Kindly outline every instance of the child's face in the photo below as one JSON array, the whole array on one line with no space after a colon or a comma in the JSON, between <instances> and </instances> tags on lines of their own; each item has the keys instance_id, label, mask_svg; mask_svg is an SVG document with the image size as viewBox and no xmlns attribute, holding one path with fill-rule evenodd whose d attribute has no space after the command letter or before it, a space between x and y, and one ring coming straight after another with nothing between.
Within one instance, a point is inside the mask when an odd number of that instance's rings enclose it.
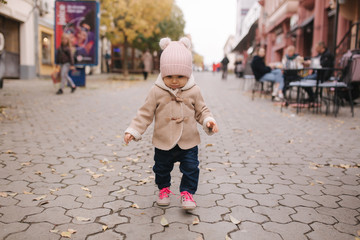
<instances>
[{"instance_id":1,"label":"child's face","mask_svg":"<svg viewBox=\"0 0 360 240\"><path fill-rule=\"evenodd\" d=\"M184 87L185 85L189 79L189 78L184 76L178 75L170 75L172 76L167 76L163 78L163 80L166 86L172 89L176 89Z\"/></svg>"}]
</instances>

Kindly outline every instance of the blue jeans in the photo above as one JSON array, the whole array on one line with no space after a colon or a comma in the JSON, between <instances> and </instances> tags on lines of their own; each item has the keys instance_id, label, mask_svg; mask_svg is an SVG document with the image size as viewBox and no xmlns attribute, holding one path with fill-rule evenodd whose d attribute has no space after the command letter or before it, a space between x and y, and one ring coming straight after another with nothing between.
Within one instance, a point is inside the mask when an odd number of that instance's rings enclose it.
<instances>
[{"instance_id":1,"label":"blue jeans","mask_svg":"<svg viewBox=\"0 0 360 240\"><path fill-rule=\"evenodd\" d=\"M171 174L170 174L173 169L175 162L180 161L180 170L183 174L180 185L180 192L187 191L192 194L196 192L198 184L199 174L199 170L198 151L198 147L196 146L190 149L186 150L181 149L177 144L175 147L167 151L161 150L155 147L155 156L154 154L155 165L153 166L153 170L155 174L155 182L158 186L159 189L170 187L171 183Z\"/></svg>"},{"instance_id":2,"label":"blue jeans","mask_svg":"<svg viewBox=\"0 0 360 240\"><path fill-rule=\"evenodd\" d=\"M284 86L284 80L282 72L280 69L273 69L271 72L267 73L263 76L260 79L261 82L268 81L272 82L276 82L280 84L278 88L278 90L282 90Z\"/></svg>"}]
</instances>

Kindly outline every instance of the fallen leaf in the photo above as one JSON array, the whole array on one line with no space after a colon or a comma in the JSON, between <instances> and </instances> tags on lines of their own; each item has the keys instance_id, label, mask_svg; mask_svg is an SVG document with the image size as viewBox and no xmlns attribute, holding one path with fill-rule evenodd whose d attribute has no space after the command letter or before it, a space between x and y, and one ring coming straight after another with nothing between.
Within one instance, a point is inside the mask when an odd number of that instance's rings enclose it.
<instances>
[{"instance_id":1,"label":"fallen leaf","mask_svg":"<svg viewBox=\"0 0 360 240\"><path fill-rule=\"evenodd\" d=\"M40 196L36 198L33 199L33 201L38 201L42 200L46 198L46 195L41 195L43 196Z\"/></svg>"},{"instance_id":2,"label":"fallen leaf","mask_svg":"<svg viewBox=\"0 0 360 240\"><path fill-rule=\"evenodd\" d=\"M225 240L233 240L227 235L226 235Z\"/></svg>"},{"instance_id":3,"label":"fallen leaf","mask_svg":"<svg viewBox=\"0 0 360 240\"><path fill-rule=\"evenodd\" d=\"M95 179L96 179L100 177L104 176L104 174L95 174L91 176Z\"/></svg>"},{"instance_id":4,"label":"fallen leaf","mask_svg":"<svg viewBox=\"0 0 360 240\"><path fill-rule=\"evenodd\" d=\"M316 184L312 182L311 181L310 185L313 186Z\"/></svg>"},{"instance_id":5,"label":"fallen leaf","mask_svg":"<svg viewBox=\"0 0 360 240\"><path fill-rule=\"evenodd\" d=\"M359 237L355 237L355 240L360 240L360 238Z\"/></svg>"},{"instance_id":6,"label":"fallen leaf","mask_svg":"<svg viewBox=\"0 0 360 240\"><path fill-rule=\"evenodd\" d=\"M13 197L17 195L17 193L8 193L8 195Z\"/></svg>"},{"instance_id":7,"label":"fallen leaf","mask_svg":"<svg viewBox=\"0 0 360 240\"><path fill-rule=\"evenodd\" d=\"M119 171L118 176L121 176L123 174L120 172Z\"/></svg>"},{"instance_id":8,"label":"fallen leaf","mask_svg":"<svg viewBox=\"0 0 360 240\"><path fill-rule=\"evenodd\" d=\"M55 189L49 189L51 194L52 193L53 193L60 190L61 189L57 188Z\"/></svg>"},{"instance_id":9,"label":"fallen leaf","mask_svg":"<svg viewBox=\"0 0 360 240\"><path fill-rule=\"evenodd\" d=\"M116 192L117 193L121 193L127 190L124 188L122 188L122 189Z\"/></svg>"},{"instance_id":10,"label":"fallen leaf","mask_svg":"<svg viewBox=\"0 0 360 240\"><path fill-rule=\"evenodd\" d=\"M31 162L25 162L21 163L21 166L30 166L31 164Z\"/></svg>"},{"instance_id":11,"label":"fallen leaf","mask_svg":"<svg viewBox=\"0 0 360 240\"><path fill-rule=\"evenodd\" d=\"M86 173L87 172L92 175L96 173L90 170L91 169L86 169Z\"/></svg>"},{"instance_id":12,"label":"fallen leaf","mask_svg":"<svg viewBox=\"0 0 360 240\"><path fill-rule=\"evenodd\" d=\"M49 201L42 201L38 203L37 206L41 206L45 205L49 203Z\"/></svg>"},{"instance_id":13,"label":"fallen leaf","mask_svg":"<svg viewBox=\"0 0 360 240\"><path fill-rule=\"evenodd\" d=\"M4 198L8 197L8 194L5 192L0 192L0 197L4 197Z\"/></svg>"},{"instance_id":14,"label":"fallen leaf","mask_svg":"<svg viewBox=\"0 0 360 240\"><path fill-rule=\"evenodd\" d=\"M41 176L42 174L42 172L40 171L38 171L33 174Z\"/></svg>"},{"instance_id":15,"label":"fallen leaf","mask_svg":"<svg viewBox=\"0 0 360 240\"><path fill-rule=\"evenodd\" d=\"M67 175L67 173L64 173L59 176L63 177L66 177Z\"/></svg>"},{"instance_id":16,"label":"fallen leaf","mask_svg":"<svg viewBox=\"0 0 360 240\"><path fill-rule=\"evenodd\" d=\"M313 166L309 166L309 169L315 170L318 169L317 167Z\"/></svg>"},{"instance_id":17,"label":"fallen leaf","mask_svg":"<svg viewBox=\"0 0 360 240\"><path fill-rule=\"evenodd\" d=\"M230 152L228 151L224 151L224 152L227 156Z\"/></svg>"},{"instance_id":18,"label":"fallen leaf","mask_svg":"<svg viewBox=\"0 0 360 240\"><path fill-rule=\"evenodd\" d=\"M86 194L85 196L90 199L92 198L92 195L90 194Z\"/></svg>"},{"instance_id":19,"label":"fallen leaf","mask_svg":"<svg viewBox=\"0 0 360 240\"><path fill-rule=\"evenodd\" d=\"M261 149L259 149L255 151L255 152L259 153L257 152L261 152Z\"/></svg>"},{"instance_id":20,"label":"fallen leaf","mask_svg":"<svg viewBox=\"0 0 360 240\"><path fill-rule=\"evenodd\" d=\"M104 225L103 224L102 229L104 231L108 229L108 226Z\"/></svg>"},{"instance_id":21,"label":"fallen leaf","mask_svg":"<svg viewBox=\"0 0 360 240\"><path fill-rule=\"evenodd\" d=\"M206 147L210 147L214 145L210 143L211 144L206 144L205 148Z\"/></svg>"},{"instance_id":22,"label":"fallen leaf","mask_svg":"<svg viewBox=\"0 0 360 240\"><path fill-rule=\"evenodd\" d=\"M130 206L133 208L139 209L139 206L135 203Z\"/></svg>"},{"instance_id":23,"label":"fallen leaf","mask_svg":"<svg viewBox=\"0 0 360 240\"><path fill-rule=\"evenodd\" d=\"M150 176L147 178L151 179L155 179L155 176Z\"/></svg>"},{"instance_id":24,"label":"fallen leaf","mask_svg":"<svg viewBox=\"0 0 360 240\"><path fill-rule=\"evenodd\" d=\"M69 232L62 232L60 235L65 238L71 238L71 235L73 235Z\"/></svg>"},{"instance_id":25,"label":"fallen leaf","mask_svg":"<svg viewBox=\"0 0 360 240\"><path fill-rule=\"evenodd\" d=\"M85 191L89 191L90 192L89 188L85 187L81 187L81 189Z\"/></svg>"},{"instance_id":26,"label":"fallen leaf","mask_svg":"<svg viewBox=\"0 0 360 240\"><path fill-rule=\"evenodd\" d=\"M114 155L117 155L117 152L113 152Z\"/></svg>"},{"instance_id":27,"label":"fallen leaf","mask_svg":"<svg viewBox=\"0 0 360 240\"><path fill-rule=\"evenodd\" d=\"M56 169L52 168L51 171L51 172L55 173L53 172L56 172Z\"/></svg>"},{"instance_id":28,"label":"fallen leaf","mask_svg":"<svg viewBox=\"0 0 360 240\"><path fill-rule=\"evenodd\" d=\"M195 225L199 224L199 218L197 217L195 217L192 224Z\"/></svg>"},{"instance_id":29,"label":"fallen leaf","mask_svg":"<svg viewBox=\"0 0 360 240\"><path fill-rule=\"evenodd\" d=\"M289 142L287 143L291 144L295 141L292 139L291 139L287 141Z\"/></svg>"},{"instance_id":30,"label":"fallen leaf","mask_svg":"<svg viewBox=\"0 0 360 240\"><path fill-rule=\"evenodd\" d=\"M90 218L80 217L76 217L76 220L79 221L83 222L87 222L91 220Z\"/></svg>"},{"instance_id":31,"label":"fallen leaf","mask_svg":"<svg viewBox=\"0 0 360 240\"><path fill-rule=\"evenodd\" d=\"M241 221L237 219L231 215L229 214L230 219L232 223L236 224L236 225L240 223Z\"/></svg>"},{"instance_id":32,"label":"fallen leaf","mask_svg":"<svg viewBox=\"0 0 360 240\"><path fill-rule=\"evenodd\" d=\"M114 144L105 144L110 147L114 146Z\"/></svg>"},{"instance_id":33,"label":"fallen leaf","mask_svg":"<svg viewBox=\"0 0 360 240\"><path fill-rule=\"evenodd\" d=\"M99 161L104 164L108 164L110 161L106 158L105 158L102 160Z\"/></svg>"},{"instance_id":34,"label":"fallen leaf","mask_svg":"<svg viewBox=\"0 0 360 240\"><path fill-rule=\"evenodd\" d=\"M8 150L4 153L9 154L17 154L15 152L11 150Z\"/></svg>"},{"instance_id":35,"label":"fallen leaf","mask_svg":"<svg viewBox=\"0 0 360 240\"><path fill-rule=\"evenodd\" d=\"M320 184L324 184L324 182L317 180L315 181Z\"/></svg>"},{"instance_id":36,"label":"fallen leaf","mask_svg":"<svg viewBox=\"0 0 360 240\"><path fill-rule=\"evenodd\" d=\"M23 193L28 195L33 194L32 192L23 191Z\"/></svg>"},{"instance_id":37,"label":"fallen leaf","mask_svg":"<svg viewBox=\"0 0 360 240\"><path fill-rule=\"evenodd\" d=\"M162 217L160 222L162 226L166 227L170 225L169 224L166 218L164 216Z\"/></svg>"},{"instance_id":38,"label":"fallen leaf","mask_svg":"<svg viewBox=\"0 0 360 240\"><path fill-rule=\"evenodd\" d=\"M211 168L206 168L206 170L212 172L210 171L215 171L217 169Z\"/></svg>"},{"instance_id":39,"label":"fallen leaf","mask_svg":"<svg viewBox=\"0 0 360 240\"><path fill-rule=\"evenodd\" d=\"M200 235L194 240L204 240L202 236Z\"/></svg>"},{"instance_id":40,"label":"fallen leaf","mask_svg":"<svg viewBox=\"0 0 360 240\"><path fill-rule=\"evenodd\" d=\"M58 233L60 231L58 229L54 229L49 231L52 233Z\"/></svg>"},{"instance_id":41,"label":"fallen leaf","mask_svg":"<svg viewBox=\"0 0 360 240\"><path fill-rule=\"evenodd\" d=\"M77 232L77 230L72 229L68 229L68 233L69 232L72 234Z\"/></svg>"}]
</instances>

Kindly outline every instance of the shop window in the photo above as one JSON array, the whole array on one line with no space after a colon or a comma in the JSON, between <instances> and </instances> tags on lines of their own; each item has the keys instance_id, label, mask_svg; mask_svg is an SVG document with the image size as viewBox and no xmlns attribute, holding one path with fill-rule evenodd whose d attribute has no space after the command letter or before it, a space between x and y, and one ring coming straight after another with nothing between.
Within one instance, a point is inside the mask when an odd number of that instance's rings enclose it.
<instances>
[{"instance_id":1,"label":"shop window","mask_svg":"<svg viewBox=\"0 0 360 240\"><path fill-rule=\"evenodd\" d=\"M42 51L41 49L42 55L42 64L52 65L51 64L51 35L42 32L41 35L41 40L42 46L41 44Z\"/></svg>"}]
</instances>

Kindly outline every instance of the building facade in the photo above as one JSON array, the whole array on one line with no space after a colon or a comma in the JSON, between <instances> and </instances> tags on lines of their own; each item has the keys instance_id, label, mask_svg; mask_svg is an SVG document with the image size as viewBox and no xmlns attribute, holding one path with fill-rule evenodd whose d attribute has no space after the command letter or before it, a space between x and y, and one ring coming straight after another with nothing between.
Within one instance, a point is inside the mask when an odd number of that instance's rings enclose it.
<instances>
[{"instance_id":1,"label":"building facade","mask_svg":"<svg viewBox=\"0 0 360 240\"><path fill-rule=\"evenodd\" d=\"M256 47L262 46L266 48L266 63L279 62L285 53L285 48L290 45L294 45L298 53L305 57L311 57L317 55L315 45L322 40L327 46L337 57L336 64L339 58L349 49L360 48L360 36L359 32L360 18L360 1L356 0L261 0L256 2L260 5L260 15L251 14L256 17L256 21L252 20L246 20L247 16L243 20L243 28L245 28L244 24L251 24L250 31L243 32L237 45L233 51L240 53L250 53Z\"/></svg>"}]
</instances>

